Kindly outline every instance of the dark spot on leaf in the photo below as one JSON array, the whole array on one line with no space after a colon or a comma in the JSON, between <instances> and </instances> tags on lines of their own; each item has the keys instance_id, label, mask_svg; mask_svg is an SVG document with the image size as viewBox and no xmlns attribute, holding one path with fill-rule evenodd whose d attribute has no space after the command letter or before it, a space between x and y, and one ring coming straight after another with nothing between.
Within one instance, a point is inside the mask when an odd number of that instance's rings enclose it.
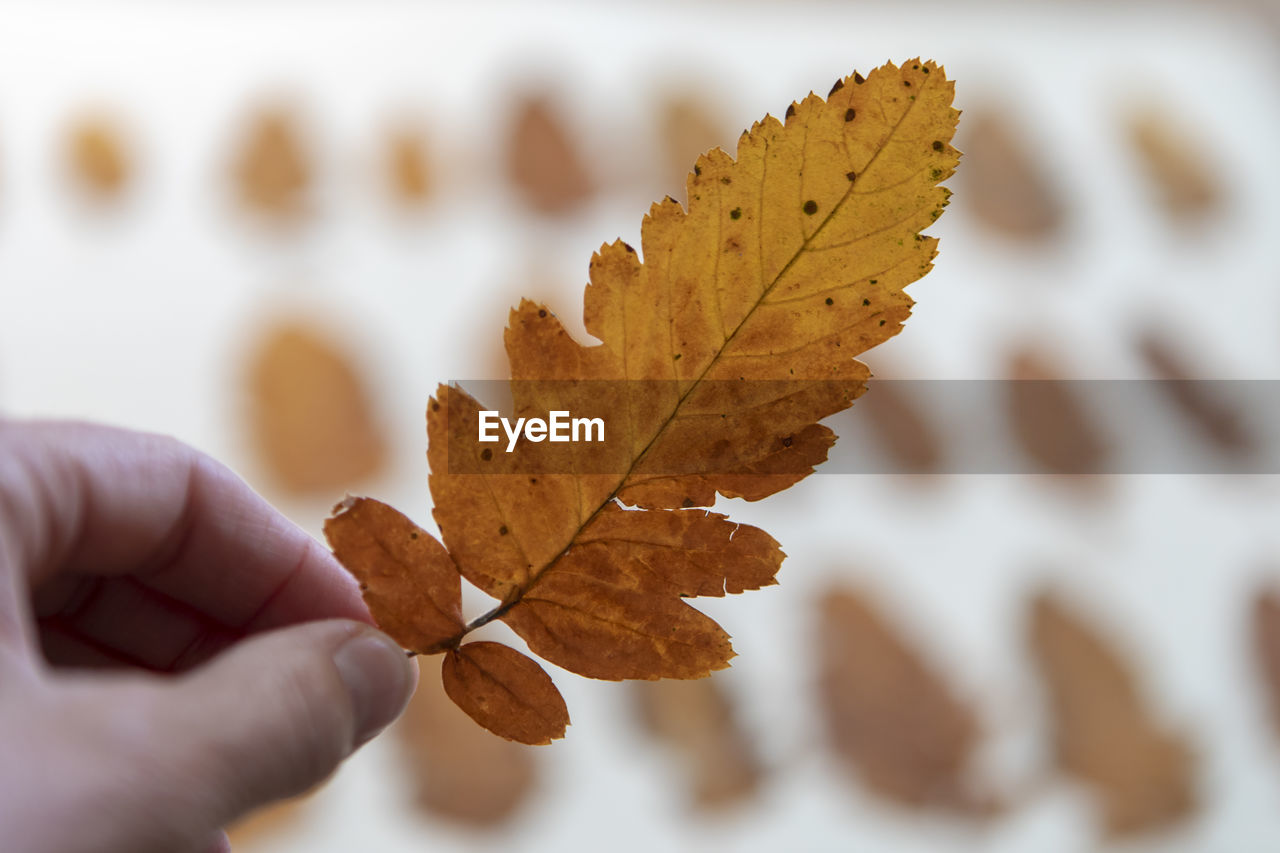
<instances>
[{"instance_id":1,"label":"dark spot on leaf","mask_svg":"<svg viewBox=\"0 0 1280 853\"><path fill-rule=\"evenodd\" d=\"M855 72L854 76L854 80L855 84L861 85L865 82L865 78L859 73Z\"/></svg>"},{"instance_id":2,"label":"dark spot on leaf","mask_svg":"<svg viewBox=\"0 0 1280 853\"><path fill-rule=\"evenodd\" d=\"M682 504L681 504L683 508L689 508L694 506L694 502L689 498L687 497L683 499Z\"/></svg>"},{"instance_id":3,"label":"dark spot on leaf","mask_svg":"<svg viewBox=\"0 0 1280 853\"><path fill-rule=\"evenodd\" d=\"M480 457L483 461L487 461L491 460L492 456L492 450L489 448L485 448L480 452Z\"/></svg>"},{"instance_id":4,"label":"dark spot on leaf","mask_svg":"<svg viewBox=\"0 0 1280 853\"><path fill-rule=\"evenodd\" d=\"M362 592L368 590L368 584L364 583L359 584L359 588Z\"/></svg>"},{"instance_id":5,"label":"dark spot on leaf","mask_svg":"<svg viewBox=\"0 0 1280 853\"><path fill-rule=\"evenodd\" d=\"M741 208L734 208L730 213L730 218L736 220L741 217L742 213Z\"/></svg>"},{"instance_id":6,"label":"dark spot on leaf","mask_svg":"<svg viewBox=\"0 0 1280 853\"><path fill-rule=\"evenodd\" d=\"M818 206L815 200L809 199L803 206L803 210L805 214L812 215L816 213L818 209Z\"/></svg>"},{"instance_id":7,"label":"dark spot on leaf","mask_svg":"<svg viewBox=\"0 0 1280 853\"><path fill-rule=\"evenodd\" d=\"M852 183L856 178L856 174L854 171L846 172L846 178Z\"/></svg>"},{"instance_id":8,"label":"dark spot on leaf","mask_svg":"<svg viewBox=\"0 0 1280 853\"><path fill-rule=\"evenodd\" d=\"M879 281L875 279L872 279L868 282L872 285L876 285Z\"/></svg>"},{"instance_id":9,"label":"dark spot on leaf","mask_svg":"<svg viewBox=\"0 0 1280 853\"><path fill-rule=\"evenodd\" d=\"M727 185L732 184L732 178L725 176L720 179L722 184Z\"/></svg>"},{"instance_id":10,"label":"dark spot on leaf","mask_svg":"<svg viewBox=\"0 0 1280 853\"><path fill-rule=\"evenodd\" d=\"M633 254L635 253L635 249L629 244L624 242L623 246L626 251Z\"/></svg>"},{"instance_id":11,"label":"dark spot on leaf","mask_svg":"<svg viewBox=\"0 0 1280 853\"><path fill-rule=\"evenodd\" d=\"M930 69L926 66L921 69L923 73L928 74L930 73Z\"/></svg>"},{"instance_id":12,"label":"dark spot on leaf","mask_svg":"<svg viewBox=\"0 0 1280 853\"><path fill-rule=\"evenodd\" d=\"M904 87L909 87L911 86L911 82L907 80L904 80L903 83Z\"/></svg>"},{"instance_id":13,"label":"dark spot on leaf","mask_svg":"<svg viewBox=\"0 0 1280 853\"><path fill-rule=\"evenodd\" d=\"M439 403L437 402L433 402L432 405L432 411L439 411L440 407Z\"/></svg>"},{"instance_id":14,"label":"dark spot on leaf","mask_svg":"<svg viewBox=\"0 0 1280 853\"><path fill-rule=\"evenodd\" d=\"M849 122L853 120L856 116L856 109L850 108L846 110L844 118L845 122Z\"/></svg>"},{"instance_id":15,"label":"dark spot on leaf","mask_svg":"<svg viewBox=\"0 0 1280 853\"><path fill-rule=\"evenodd\" d=\"M932 143L932 147L934 151L940 152L944 150L944 145L940 140L936 140Z\"/></svg>"},{"instance_id":16,"label":"dark spot on leaf","mask_svg":"<svg viewBox=\"0 0 1280 853\"><path fill-rule=\"evenodd\" d=\"M682 353L677 353L673 356L673 360L678 360L682 357Z\"/></svg>"},{"instance_id":17,"label":"dark spot on leaf","mask_svg":"<svg viewBox=\"0 0 1280 853\"><path fill-rule=\"evenodd\" d=\"M793 436L787 436L782 439L782 445L787 448L791 447L793 443Z\"/></svg>"},{"instance_id":18,"label":"dark spot on leaf","mask_svg":"<svg viewBox=\"0 0 1280 853\"><path fill-rule=\"evenodd\" d=\"M409 535L411 539L415 540L419 538L418 533L415 531L411 531Z\"/></svg>"},{"instance_id":19,"label":"dark spot on leaf","mask_svg":"<svg viewBox=\"0 0 1280 853\"><path fill-rule=\"evenodd\" d=\"M829 297L828 296L825 300L825 304L829 306L834 304L834 302L833 298Z\"/></svg>"},{"instance_id":20,"label":"dark spot on leaf","mask_svg":"<svg viewBox=\"0 0 1280 853\"><path fill-rule=\"evenodd\" d=\"M844 80L841 78L835 81L829 92L828 97L830 97L842 89L844 85Z\"/></svg>"},{"instance_id":21,"label":"dark spot on leaf","mask_svg":"<svg viewBox=\"0 0 1280 853\"><path fill-rule=\"evenodd\" d=\"M920 69L920 65L918 64L913 64L912 68L914 69L912 70L916 70Z\"/></svg>"},{"instance_id":22,"label":"dark spot on leaf","mask_svg":"<svg viewBox=\"0 0 1280 853\"><path fill-rule=\"evenodd\" d=\"M936 180L940 178L942 173L940 169L931 169L931 174L930 172L931 179Z\"/></svg>"},{"instance_id":23,"label":"dark spot on leaf","mask_svg":"<svg viewBox=\"0 0 1280 853\"><path fill-rule=\"evenodd\" d=\"M694 172L695 176L700 176L701 174L701 170L700 166L696 165L694 167ZM667 197L670 198L670 196Z\"/></svg>"},{"instance_id":24,"label":"dark spot on leaf","mask_svg":"<svg viewBox=\"0 0 1280 853\"><path fill-rule=\"evenodd\" d=\"M785 117L788 119L794 116L796 112L794 102L786 109Z\"/></svg>"},{"instance_id":25,"label":"dark spot on leaf","mask_svg":"<svg viewBox=\"0 0 1280 853\"><path fill-rule=\"evenodd\" d=\"M862 303L864 307L866 306L870 306L871 302L868 298L864 298Z\"/></svg>"},{"instance_id":26,"label":"dark spot on leaf","mask_svg":"<svg viewBox=\"0 0 1280 853\"><path fill-rule=\"evenodd\" d=\"M535 485L538 481L536 477L531 477L530 479L530 483Z\"/></svg>"},{"instance_id":27,"label":"dark spot on leaf","mask_svg":"<svg viewBox=\"0 0 1280 853\"><path fill-rule=\"evenodd\" d=\"M508 528L506 525L502 525L499 529L499 535L506 536L509 532Z\"/></svg>"},{"instance_id":28,"label":"dark spot on leaf","mask_svg":"<svg viewBox=\"0 0 1280 853\"><path fill-rule=\"evenodd\" d=\"M547 311L544 309L540 309L537 315L541 318L545 318L547 315Z\"/></svg>"},{"instance_id":29,"label":"dark spot on leaf","mask_svg":"<svg viewBox=\"0 0 1280 853\"><path fill-rule=\"evenodd\" d=\"M885 325L886 321L882 319L879 322L879 326L881 326Z\"/></svg>"}]
</instances>

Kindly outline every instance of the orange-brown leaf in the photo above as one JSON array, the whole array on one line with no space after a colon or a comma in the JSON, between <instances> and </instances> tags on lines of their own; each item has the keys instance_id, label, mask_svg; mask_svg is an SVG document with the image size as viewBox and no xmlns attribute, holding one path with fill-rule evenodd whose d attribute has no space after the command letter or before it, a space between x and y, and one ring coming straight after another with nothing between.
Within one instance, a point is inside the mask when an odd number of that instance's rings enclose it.
<instances>
[{"instance_id":1,"label":"orange-brown leaf","mask_svg":"<svg viewBox=\"0 0 1280 853\"><path fill-rule=\"evenodd\" d=\"M1189 354L1190 346L1169 334L1148 330L1139 337L1138 350L1150 370L1160 381L1160 387L1189 423L1217 448L1226 453L1246 455L1256 450L1254 437L1245 428L1241 412L1222 400L1215 398L1193 365Z\"/></svg>"},{"instance_id":2,"label":"orange-brown leaf","mask_svg":"<svg viewBox=\"0 0 1280 853\"><path fill-rule=\"evenodd\" d=\"M1041 353L1029 350L1014 354L1009 367L1008 408L1012 430L1029 456L1047 473L1073 475L1100 473L1108 455L1108 447L1083 402L1070 389L1061 372Z\"/></svg>"},{"instance_id":3,"label":"orange-brown leaf","mask_svg":"<svg viewBox=\"0 0 1280 853\"><path fill-rule=\"evenodd\" d=\"M1036 150L1008 112L988 108L968 111L962 143L966 152L966 164L962 194L965 203L980 221L1015 238L1031 241L1045 240L1061 235L1067 214L1060 190L1040 165L1049 159L1035 154Z\"/></svg>"},{"instance_id":4,"label":"orange-brown leaf","mask_svg":"<svg viewBox=\"0 0 1280 853\"><path fill-rule=\"evenodd\" d=\"M1204 155L1205 144L1193 136L1190 125L1175 123L1169 115L1146 108L1127 117L1128 136L1154 195L1172 218L1184 223L1200 220L1222 207L1225 194L1219 177L1214 174Z\"/></svg>"},{"instance_id":5,"label":"orange-brown leaf","mask_svg":"<svg viewBox=\"0 0 1280 853\"><path fill-rule=\"evenodd\" d=\"M295 117L290 111L277 107L262 111L253 118L232 166L232 178L240 201L247 209L282 221L296 218L308 212L310 204L309 195L313 179L310 157Z\"/></svg>"},{"instance_id":6,"label":"orange-brown leaf","mask_svg":"<svg viewBox=\"0 0 1280 853\"><path fill-rule=\"evenodd\" d=\"M685 206L670 198L653 206L642 224L640 251L619 241L603 246L591 261L582 320L597 343L576 342L549 307L524 300L511 312L504 340L511 369L511 418L544 419L559 411L606 423L603 441L559 443L534 439L507 446L479 435L481 402L456 387L440 386L428 406L429 483L442 540L463 576L499 602L469 628L500 619L518 633L534 653L579 674L606 679L696 678L725 667L734 653L726 632L682 597L734 592L770 584L783 556L770 536L700 510L722 496L758 500L798 482L824 460L835 435L819 421L848 407L863 391L870 372L854 357L898 333L913 304L903 289L931 269L937 241L920 233L940 215L950 194L938 184L953 173L959 154L949 145L959 113L951 107L953 85L933 62L914 62L844 79L825 101L813 94L787 109L785 122L767 116L740 137L735 158L717 148L699 158L687 180Z\"/></svg>"},{"instance_id":7,"label":"orange-brown leaf","mask_svg":"<svg viewBox=\"0 0 1280 853\"><path fill-rule=\"evenodd\" d=\"M1260 672L1270 703L1271 715L1276 734L1280 737L1280 595L1273 591L1263 591L1257 597L1254 604L1253 623L1254 643Z\"/></svg>"},{"instance_id":8,"label":"orange-brown leaf","mask_svg":"<svg viewBox=\"0 0 1280 853\"><path fill-rule=\"evenodd\" d=\"M300 322L284 322L266 331L251 357L248 374L250 436L260 459L278 487L288 492L302 494L349 488L377 474L385 462L386 442L372 403L371 394L352 359L321 330Z\"/></svg>"},{"instance_id":9,"label":"orange-brown leaf","mask_svg":"<svg viewBox=\"0 0 1280 853\"><path fill-rule=\"evenodd\" d=\"M869 386L873 391L860 406L857 413L874 433L888 456L892 458L897 471L905 473L933 474L941 471L945 463L945 455L942 438L927 419L910 387L914 383L901 381L871 381Z\"/></svg>"},{"instance_id":10,"label":"orange-brown leaf","mask_svg":"<svg viewBox=\"0 0 1280 853\"><path fill-rule=\"evenodd\" d=\"M868 601L850 591L830 590L820 602L817 642L820 705L836 755L874 792L902 804L919 808L943 808L982 816L994 807L967 777L970 761L980 737L973 712L955 698L938 675L906 644Z\"/></svg>"},{"instance_id":11,"label":"orange-brown leaf","mask_svg":"<svg viewBox=\"0 0 1280 853\"><path fill-rule=\"evenodd\" d=\"M564 701L551 679L539 665L528 657L505 645L488 641L468 643L447 653L443 661L442 678L445 691L456 704L481 726L509 740L532 745L542 745L562 737L570 720Z\"/></svg>"},{"instance_id":12,"label":"orange-brown leaf","mask_svg":"<svg viewBox=\"0 0 1280 853\"><path fill-rule=\"evenodd\" d=\"M693 805L700 810L713 811L728 808L749 798L757 792L764 777L764 769L717 676L694 680L663 680L635 684L633 693L642 723L650 734L669 745L682 761L689 779Z\"/></svg>"},{"instance_id":13,"label":"orange-brown leaf","mask_svg":"<svg viewBox=\"0 0 1280 853\"><path fill-rule=\"evenodd\" d=\"M507 150L507 170L511 181L529 205L539 213L552 214L565 214L582 205L594 192L594 183L576 143L565 127L565 121L549 96L539 96L526 99L518 105Z\"/></svg>"},{"instance_id":14,"label":"orange-brown leaf","mask_svg":"<svg viewBox=\"0 0 1280 853\"><path fill-rule=\"evenodd\" d=\"M1053 598L1041 595L1032 605L1031 644L1047 686L1053 715L1057 761L1062 769L1094 787L1101 801L1109 834L1124 835L1162 828L1186 816L1195 808L1194 761L1185 742L1161 728L1143 701L1129 668L1112 649Z\"/></svg>"},{"instance_id":15,"label":"orange-brown leaf","mask_svg":"<svg viewBox=\"0 0 1280 853\"><path fill-rule=\"evenodd\" d=\"M393 130L384 142L384 165L386 184L392 198L405 208L421 206L428 200L432 189L432 172L425 135L419 128L406 127Z\"/></svg>"},{"instance_id":16,"label":"orange-brown leaf","mask_svg":"<svg viewBox=\"0 0 1280 853\"><path fill-rule=\"evenodd\" d=\"M133 169L126 142L120 130L112 120L103 116L86 116L71 129L68 141L68 163L71 175L88 194L99 200L105 200L118 196L127 185Z\"/></svg>"},{"instance_id":17,"label":"orange-brown leaf","mask_svg":"<svg viewBox=\"0 0 1280 853\"><path fill-rule=\"evenodd\" d=\"M324 533L337 558L358 579L364 599L379 627L415 653L433 653L462 633L464 626L461 608L461 577L450 555L436 539L392 507L370 498L349 498L334 508L334 514L324 523Z\"/></svg>"}]
</instances>

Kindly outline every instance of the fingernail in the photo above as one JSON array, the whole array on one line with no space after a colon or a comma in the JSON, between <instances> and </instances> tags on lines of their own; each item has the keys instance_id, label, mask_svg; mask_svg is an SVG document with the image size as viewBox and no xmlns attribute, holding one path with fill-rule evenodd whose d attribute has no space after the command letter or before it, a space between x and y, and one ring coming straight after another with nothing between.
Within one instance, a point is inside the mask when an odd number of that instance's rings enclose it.
<instances>
[{"instance_id":1,"label":"fingernail","mask_svg":"<svg viewBox=\"0 0 1280 853\"><path fill-rule=\"evenodd\" d=\"M415 684L412 662L396 644L379 632L367 631L345 642L335 653L333 659L339 674L351 697L355 718L356 746L360 745L381 731L402 712L409 699Z\"/></svg>"}]
</instances>

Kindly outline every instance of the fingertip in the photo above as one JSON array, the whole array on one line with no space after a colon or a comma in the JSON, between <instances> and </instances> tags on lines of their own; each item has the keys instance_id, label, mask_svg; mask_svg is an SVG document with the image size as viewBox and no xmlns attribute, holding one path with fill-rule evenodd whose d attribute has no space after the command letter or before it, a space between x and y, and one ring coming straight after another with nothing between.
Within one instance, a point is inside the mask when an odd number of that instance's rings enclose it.
<instances>
[{"instance_id":1,"label":"fingertip","mask_svg":"<svg viewBox=\"0 0 1280 853\"><path fill-rule=\"evenodd\" d=\"M229 837L225 831L219 830L215 836L203 849L202 853L232 853L232 846Z\"/></svg>"},{"instance_id":2,"label":"fingertip","mask_svg":"<svg viewBox=\"0 0 1280 853\"><path fill-rule=\"evenodd\" d=\"M354 746L362 745L384 729L403 712L417 684L417 667L400 646L380 631L366 630L357 634L338 647L333 656L334 664L351 699L355 722Z\"/></svg>"},{"instance_id":3,"label":"fingertip","mask_svg":"<svg viewBox=\"0 0 1280 853\"><path fill-rule=\"evenodd\" d=\"M376 627L356 580L326 547L299 528L295 528L300 537L302 550L294 569L261 606L252 619L244 625L246 631L257 632L298 623L323 619L345 619Z\"/></svg>"}]
</instances>

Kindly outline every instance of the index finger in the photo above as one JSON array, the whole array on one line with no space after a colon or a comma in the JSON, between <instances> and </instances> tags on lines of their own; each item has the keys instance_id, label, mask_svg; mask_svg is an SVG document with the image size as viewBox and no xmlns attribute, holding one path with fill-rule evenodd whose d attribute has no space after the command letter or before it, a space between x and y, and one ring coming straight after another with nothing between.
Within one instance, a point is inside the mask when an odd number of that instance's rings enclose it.
<instances>
[{"instance_id":1,"label":"index finger","mask_svg":"<svg viewBox=\"0 0 1280 853\"><path fill-rule=\"evenodd\" d=\"M0 426L0 523L7 520L20 567L25 566L33 589L63 575L114 577L131 575L144 587L169 597L230 628L249 632L323 617L371 621L354 580L321 545L268 504L228 468L174 439L93 425L2 422Z\"/></svg>"}]
</instances>

